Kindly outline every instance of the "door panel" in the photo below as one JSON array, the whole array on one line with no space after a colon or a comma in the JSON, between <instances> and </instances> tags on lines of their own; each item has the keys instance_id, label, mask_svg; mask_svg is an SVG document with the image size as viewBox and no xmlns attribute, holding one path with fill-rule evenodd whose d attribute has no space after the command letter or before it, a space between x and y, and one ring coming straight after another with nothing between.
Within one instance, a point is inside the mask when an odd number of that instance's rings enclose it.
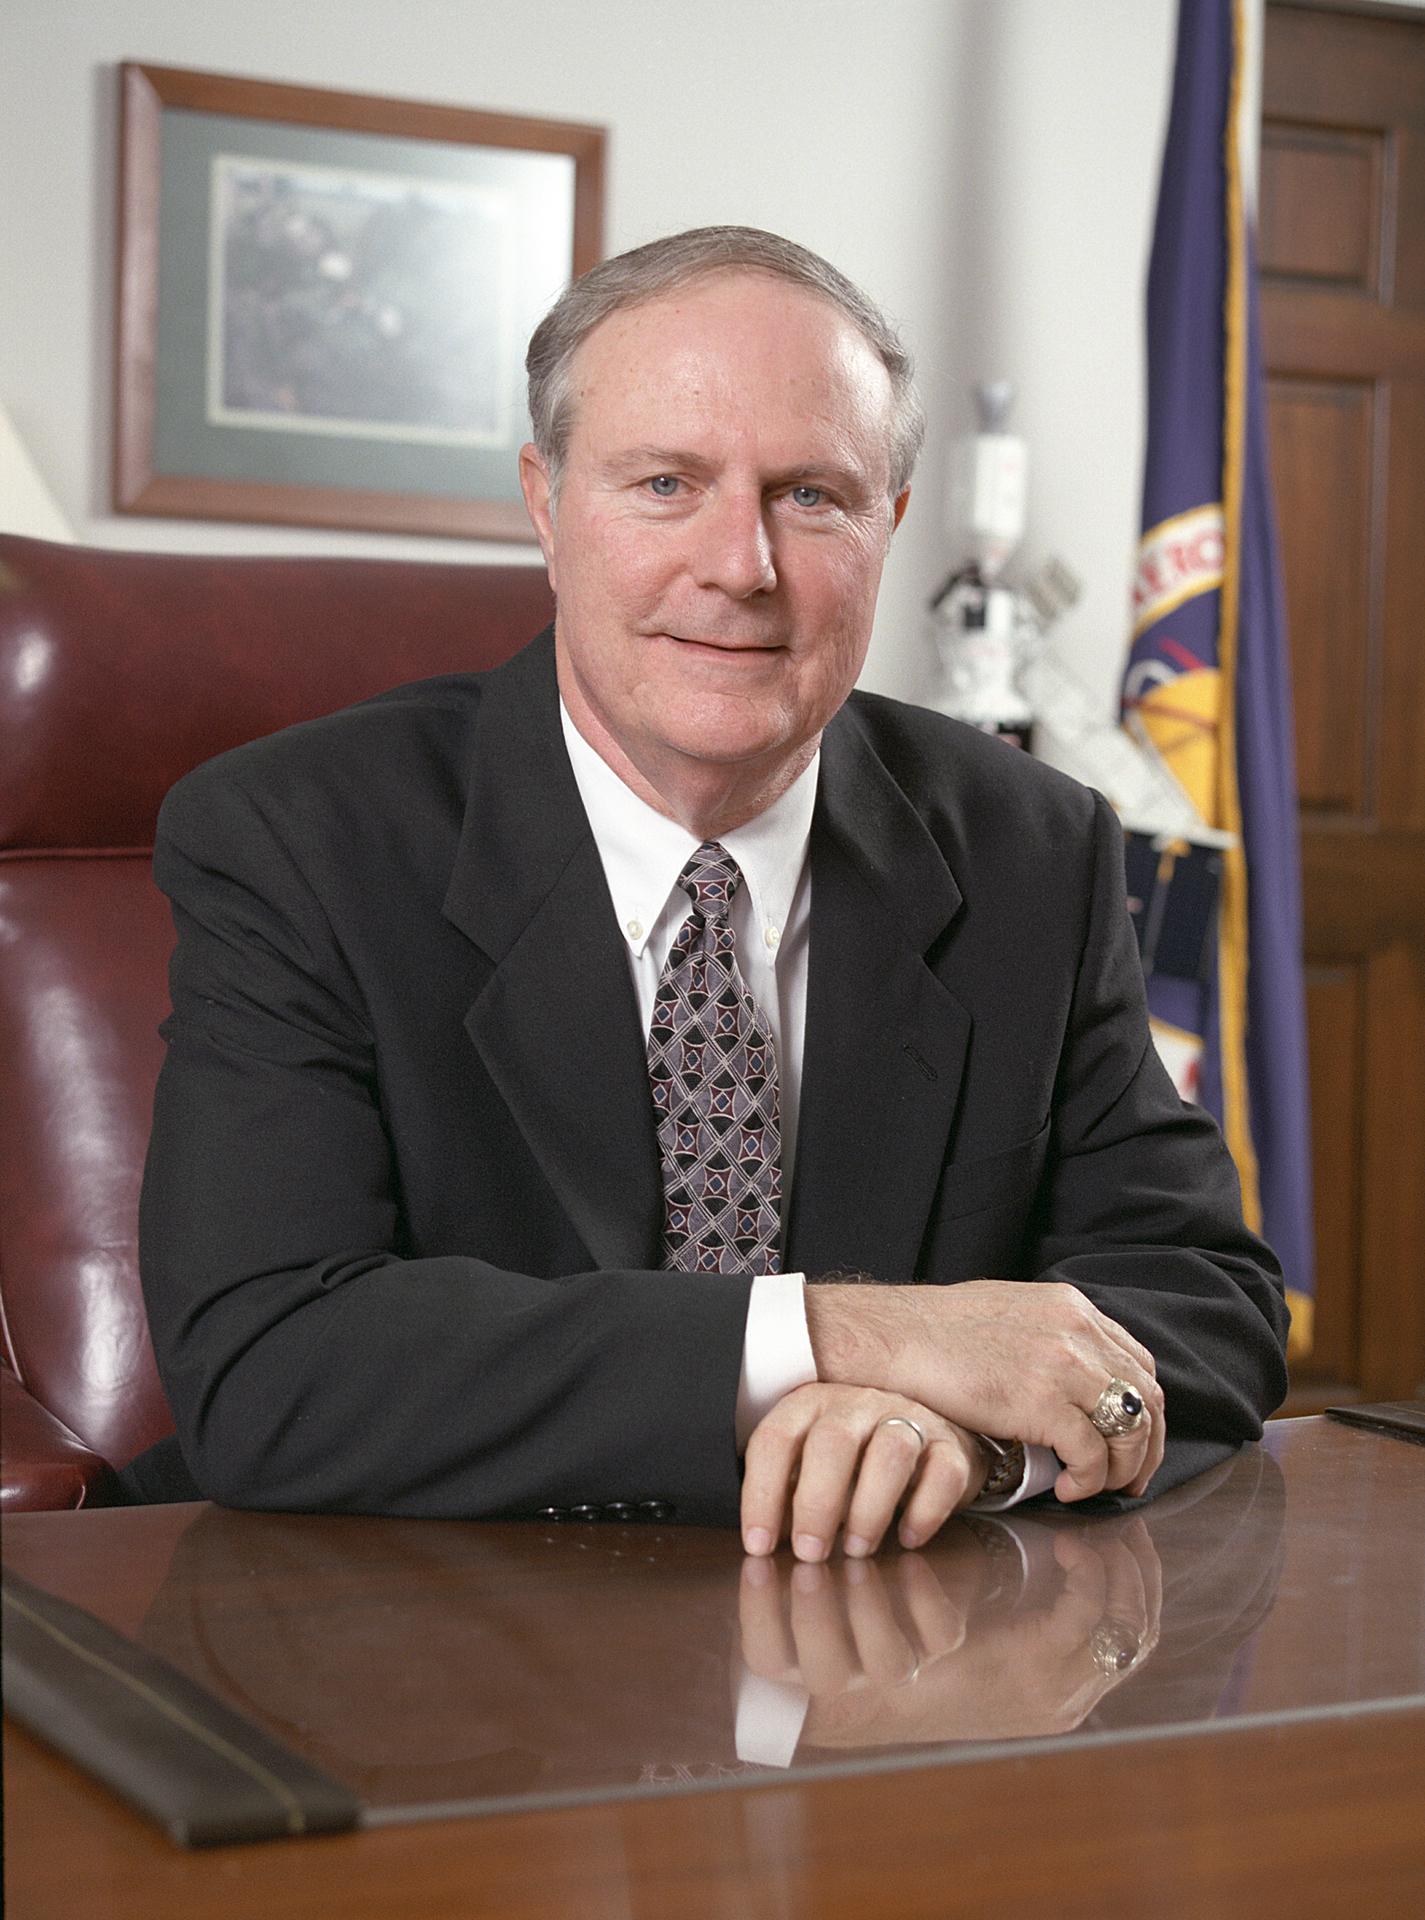
<instances>
[{"instance_id":1,"label":"door panel","mask_svg":"<svg viewBox=\"0 0 1425 1920\"><path fill-rule=\"evenodd\" d=\"M1315 814L1358 819L1366 808L1369 746L1366 723L1373 692L1368 617L1374 532L1371 491L1376 420L1373 384L1276 377L1267 382L1268 426L1284 540L1288 626L1295 697L1298 782L1301 806ZM1331 475L1331 486L1322 486L1321 475Z\"/></svg>"},{"instance_id":2,"label":"door panel","mask_svg":"<svg viewBox=\"0 0 1425 1920\"><path fill-rule=\"evenodd\" d=\"M1311 1359L1294 1367L1292 1412L1340 1398L1391 1397L1425 1391L1425 564L1425 19L1285 0L1268 0L1264 49L1260 248L1269 430L1281 528L1297 721L1318 1248L1316 1339Z\"/></svg>"}]
</instances>

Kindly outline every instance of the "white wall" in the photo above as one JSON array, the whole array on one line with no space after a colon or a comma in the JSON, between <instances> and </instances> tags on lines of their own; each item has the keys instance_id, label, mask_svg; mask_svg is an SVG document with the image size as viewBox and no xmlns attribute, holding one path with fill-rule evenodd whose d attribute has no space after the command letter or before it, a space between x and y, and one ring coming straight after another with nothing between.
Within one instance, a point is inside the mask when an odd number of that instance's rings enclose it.
<instances>
[{"instance_id":1,"label":"white wall","mask_svg":"<svg viewBox=\"0 0 1425 1920\"><path fill-rule=\"evenodd\" d=\"M1141 457L1141 294L1171 59L1173 0L706 0L696 7L651 0L248 0L236 7L185 0L4 0L0 31L0 397L81 540L171 549L394 553L478 559L503 550L469 544L113 516L108 505L116 64L121 58L607 123L611 131L606 240L611 251L683 226L727 219L776 228L822 251L879 297L903 323L920 360L932 428L918 493L887 575L866 684L915 697L932 685L933 660L922 606L955 559L941 522L946 440L970 420L969 381L1003 374L1021 389L1014 422L1030 441L1033 470L1028 558L1058 550L1087 581L1086 597L1064 628L1064 643L1107 706L1121 656Z\"/></svg>"}]
</instances>

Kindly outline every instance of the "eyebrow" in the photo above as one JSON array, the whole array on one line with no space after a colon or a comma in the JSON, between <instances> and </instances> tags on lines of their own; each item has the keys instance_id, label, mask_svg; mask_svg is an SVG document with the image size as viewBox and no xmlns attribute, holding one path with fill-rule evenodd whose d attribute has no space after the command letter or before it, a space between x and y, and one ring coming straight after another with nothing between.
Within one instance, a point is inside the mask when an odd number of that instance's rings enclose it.
<instances>
[{"instance_id":1,"label":"eyebrow","mask_svg":"<svg viewBox=\"0 0 1425 1920\"><path fill-rule=\"evenodd\" d=\"M611 470L638 470L661 471L688 470L706 472L710 463L703 457L689 450L657 446L649 444L620 449L609 457L604 464Z\"/></svg>"}]
</instances>

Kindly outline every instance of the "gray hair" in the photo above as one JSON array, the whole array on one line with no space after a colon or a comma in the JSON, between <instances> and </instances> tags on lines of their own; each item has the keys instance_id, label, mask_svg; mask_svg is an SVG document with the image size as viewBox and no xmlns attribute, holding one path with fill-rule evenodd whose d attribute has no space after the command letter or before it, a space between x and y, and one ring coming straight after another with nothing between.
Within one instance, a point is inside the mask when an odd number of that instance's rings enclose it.
<instances>
[{"instance_id":1,"label":"gray hair","mask_svg":"<svg viewBox=\"0 0 1425 1920\"><path fill-rule=\"evenodd\" d=\"M723 225L689 230L648 243L596 265L567 288L533 333L527 354L528 402L535 444L549 472L552 495L557 493L572 425L572 360L585 339L608 317L720 272L753 271L780 278L824 297L853 323L884 365L892 387L893 419L890 447L890 496L895 499L908 484L925 436L924 413L915 387L912 360L895 328L872 300L824 258L790 240L757 228Z\"/></svg>"}]
</instances>

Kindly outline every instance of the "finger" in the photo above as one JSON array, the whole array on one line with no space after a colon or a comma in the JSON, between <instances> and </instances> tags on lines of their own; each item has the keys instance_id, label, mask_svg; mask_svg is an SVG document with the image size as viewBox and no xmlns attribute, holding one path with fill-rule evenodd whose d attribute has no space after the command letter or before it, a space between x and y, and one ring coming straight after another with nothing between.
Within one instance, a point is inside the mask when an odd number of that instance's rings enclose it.
<instances>
[{"instance_id":1,"label":"finger","mask_svg":"<svg viewBox=\"0 0 1425 1920\"><path fill-rule=\"evenodd\" d=\"M738 1602L740 1636L743 1661L752 1672L766 1679L783 1680L796 1671L796 1648L791 1631L786 1588L775 1564L760 1557L743 1561Z\"/></svg>"},{"instance_id":2,"label":"finger","mask_svg":"<svg viewBox=\"0 0 1425 1920\"><path fill-rule=\"evenodd\" d=\"M1103 1491L1110 1467L1108 1444L1080 1407L1064 1408L1051 1430L1049 1443L1063 1464L1053 1489L1060 1502L1071 1503Z\"/></svg>"},{"instance_id":3,"label":"finger","mask_svg":"<svg viewBox=\"0 0 1425 1920\"><path fill-rule=\"evenodd\" d=\"M954 1438L938 1440L928 1447L900 1523L899 1538L902 1548L917 1549L935 1536L949 1518L965 1501L970 1489L971 1469L962 1444Z\"/></svg>"},{"instance_id":4,"label":"finger","mask_svg":"<svg viewBox=\"0 0 1425 1920\"><path fill-rule=\"evenodd\" d=\"M1148 1632L1155 1636L1159 1625L1162 1603L1162 1565L1152 1541L1151 1535L1141 1516L1134 1516L1128 1523L1122 1538L1138 1565L1143 1583Z\"/></svg>"},{"instance_id":5,"label":"finger","mask_svg":"<svg viewBox=\"0 0 1425 1920\"><path fill-rule=\"evenodd\" d=\"M1088 1650L1095 1665L1115 1686L1151 1652L1157 1636L1150 1622L1149 1603L1143 1568L1128 1544L1120 1537L1105 1537L1101 1553L1102 1577L1101 1612L1090 1631ZM1102 1643L1098 1649L1093 1643L1102 1635Z\"/></svg>"},{"instance_id":6,"label":"finger","mask_svg":"<svg viewBox=\"0 0 1425 1920\"><path fill-rule=\"evenodd\" d=\"M943 1555L936 1555L937 1566L933 1567L920 1555L909 1552L892 1563L897 1585L925 1659L934 1659L963 1645L966 1636L968 1607L959 1605L943 1583Z\"/></svg>"},{"instance_id":7,"label":"finger","mask_svg":"<svg viewBox=\"0 0 1425 1920\"><path fill-rule=\"evenodd\" d=\"M1161 1387L1156 1378L1156 1366L1152 1354L1118 1323L1098 1311L1101 1329L1120 1358L1111 1353L1104 1357L1112 1378L1121 1379L1136 1392L1143 1401L1151 1433L1148 1438L1143 1460L1129 1482L1117 1482L1111 1479L1109 1485L1125 1485L1128 1492L1136 1497L1141 1496L1162 1460L1165 1436L1165 1403Z\"/></svg>"},{"instance_id":8,"label":"finger","mask_svg":"<svg viewBox=\"0 0 1425 1920\"><path fill-rule=\"evenodd\" d=\"M1148 1626L1148 1606L1141 1569L1129 1549L1121 1541L1114 1541L1105 1551L1106 1588L1104 1598L1105 1616L1131 1626L1141 1643Z\"/></svg>"},{"instance_id":9,"label":"finger","mask_svg":"<svg viewBox=\"0 0 1425 1920\"><path fill-rule=\"evenodd\" d=\"M1165 1405L1162 1393L1155 1383L1155 1392L1145 1400L1151 1422L1152 1432L1144 1461L1128 1490L1135 1496L1142 1496L1162 1463L1165 1451L1166 1429Z\"/></svg>"},{"instance_id":10,"label":"finger","mask_svg":"<svg viewBox=\"0 0 1425 1920\"><path fill-rule=\"evenodd\" d=\"M860 1665L867 1678L883 1686L902 1683L918 1669L919 1656L913 1640L896 1616L891 1590L878 1563L853 1564L845 1569L847 1615Z\"/></svg>"},{"instance_id":11,"label":"finger","mask_svg":"<svg viewBox=\"0 0 1425 1920\"><path fill-rule=\"evenodd\" d=\"M846 1522L845 1552L852 1558L875 1553L928 1446L903 1419L882 1420L871 1432L860 1460Z\"/></svg>"},{"instance_id":12,"label":"finger","mask_svg":"<svg viewBox=\"0 0 1425 1920\"><path fill-rule=\"evenodd\" d=\"M1107 1436L1107 1454L1108 1460L1105 1485L1108 1490L1129 1489L1139 1479L1150 1452L1154 1425L1145 1410L1137 1426L1125 1434Z\"/></svg>"},{"instance_id":13,"label":"finger","mask_svg":"<svg viewBox=\"0 0 1425 1920\"><path fill-rule=\"evenodd\" d=\"M1107 1577L1102 1553L1087 1541L1066 1532L1055 1538L1053 1555L1064 1576L1063 1587L1042 1623L1043 1637L1064 1656L1084 1648L1093 1630L1105 1616Z\"/></svg>"},{"instance_id":14,"label":"finger","mask_svg":"<svg viewBox=\"0 0 1425 1920\"><path fill-rule=\"evenodd\" d=\"M814 1696L841 1694L861 1677L861 1666L850 1627L840 1582L825 1565L811 1564L794 1566L790 1576L790 1624L801 1681Z\"/></svg>"},{"instance_id":15,"label":"finger","mask_svg":"<svg viewBox=\"0 0 1425 1920\"><path fill-rule=\"evenodd\" d=\"M861 1437L851 1426L838 1419L822 1417L813 1424L803 1442L792 1506L792 1547L798 1559L811 1562L825 1561L848 1506L861 1455Z\"/></svg>"},{"instance_id":16,"label":"finger","mask_svg":"<svg viewBox=\"0 0 1425 1920\"><path fill-rule=\"evenodd\" d=\"M935 1580L958 1615L969 1618L981 1602L1002 1591L1006 1569L1000 1562L999 1555L1005 1552L1018 1569L1021 1558L1019 1551L1009 1547L1007 1537L996 1538L1001 1529L993 1524L985 1533L963 1526L941 1533L931 1561ZM1020 1577L1017 1571L1013 1579L1017 1591Z\"/></svg>"},{"instance_id":17,"label":"finger","mask_svg":"<svg viewBox=\"0 0 1425 1920\"><path fill-rule=\"evenodd\" d=\"M1164 1453L1166 1428L1164 1394L1153 1373L1140 1370L1135 1361L1131 1367L1120 1366L1114 1377L1122 1380L1138 1394L1144 1405L1145 1417L1141 1427L1134 1433L1146 1432L1143 1458L1130 1482L1126 1482L1127 1490L1135 1496L1141 1495L1161 1464Z\"/></svg>"},{"instance_id":18,"label":"finger","mask_svg":"<svg viewBox=\"0 0 1425 1920\"><path fill-rule=\"evenodd\" d=\"M1055 1481L1055 1495L1062 1503L1081 1500L1099 1492L1126 1487L1140 1478L1145 1464L1149 1461L1155 1425L1146 1413L1139 1425L1129 1433L1108 1437L1099 1434L1085 1410L1066 1409L1052 1432L1051 1444L1065 1468Z\"/></svg>"},{"instance_id":19,"label":"finger","mask_svg":"<svg viewBox=\"0 0 1425 1920\"><path fill-rule=\"evenodd\" d=\"M1136 1394L1143 1407L1136 1425L1124 1432L1105 1436L1109 1454L1106 1486L1111 1489L1141 1490L1161 1459L1162 1445L1162 1394L1155 1380L1141 1373L1136 1366L1126 1367L1103 1383L1103 1392L1116 1382ZM1085 1407L1091 1421L1101 1393L1091 1407Z\"/></svg>"},{"instance_id":20,"label":"finger","mask_svg":"<svg viewBox=\"0 0 1425 1920\"><path fill-rule=\"evenodd\" d=\"M744 1550L751 1554L773 1553L782 1536L791 1489L794 1482L807 1422L781 1412L785 1402L754 1429L744 1454L744 1475L741 1499L741 1520Z\"/></svg>"},{"instance_id":21,"label":"finger","mask_svg":"<svg viewBox=\"0 0 1425 1920\"><path fill-rule=\"evenodd\" d=\"M1161 1463L1163 1450L1160 1432L1155 1423L1153 1430L1153 1436L1150 1441L1144 1460L1132 1480L1125 1485L1124 1492L1135 1498L1141 1498L1147 1491Z\"/></svg>"}]
</instances>

